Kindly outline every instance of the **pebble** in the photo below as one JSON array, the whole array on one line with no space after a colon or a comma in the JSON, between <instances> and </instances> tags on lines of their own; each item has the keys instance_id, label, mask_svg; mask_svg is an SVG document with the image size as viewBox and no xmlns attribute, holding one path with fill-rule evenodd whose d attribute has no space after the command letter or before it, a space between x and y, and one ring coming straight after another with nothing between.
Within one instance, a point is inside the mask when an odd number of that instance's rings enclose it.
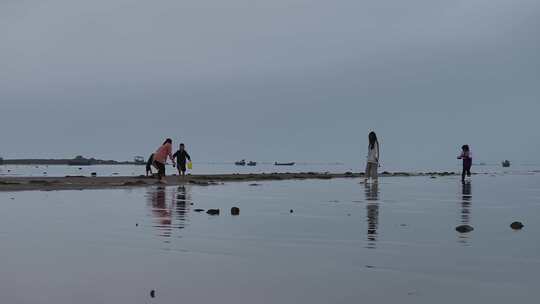
<instances>
[{"instance_id":1,"label":"pebble","mask_svg":"<svg viewBox=\"0 0 540 304\"><path fill-rule=\"evenodd\" d=\"M232 207L231 210L231 215L232 215L236 216L240 214L240 209L237 207Z\"/></svg>"},{"instance_id":2,"label":"pebble","mask_svg":"<svg viewBox=\"0 0 540 304\"><path fill-rule=\"evenodd\" d=\"M467 233L472 231L475 229L472 226L468 225L460 225L455 228L456 231L460 233Z\"/></svg>"},{"instance_id":3,"label":"pebble","mask_svg":"<svg viewBox=\"0 0 540 304\"><path fill-rule=\"evenodd\" d=\"M206 213L210 215L218 215L220 214L220 210L218 209L209 209Z\"/></svg>"},{"instance_id":4,"label":"pebble","mask_svg":"<svg viewBox=\"0 0 540 304\"><path fill-rule=\"evenodd\" d=\"M514 222L509 226L513 229L516 230L520 230L525 226L520 222L516 222L518 221Z\"/></svg>"}]
</instances>

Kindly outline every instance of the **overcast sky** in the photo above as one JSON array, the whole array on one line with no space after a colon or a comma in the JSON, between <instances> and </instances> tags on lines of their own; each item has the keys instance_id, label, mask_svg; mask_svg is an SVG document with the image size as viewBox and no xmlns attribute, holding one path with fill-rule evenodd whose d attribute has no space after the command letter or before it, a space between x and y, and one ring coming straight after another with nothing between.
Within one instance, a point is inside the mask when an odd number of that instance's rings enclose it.
<instances>
[{"instance_id":1,"label":"overcast sky","mask_svg":"<svg viewBox=\"0 0 540 304\"><path fill-rule=\"evenodd\" d=\"M0 154L6 158L31 157L72 157L78 154L102 158L127 159L152 152L167 137L186 142L195 160L224 161L245 158L265 161L286 160L364 162L368 132L373 129L380 137L383 163L408 165L452 163L462 144L469 143L477 160L497 161L506 158L523 161L540 161L540 0L378 0L329 1L325 0L188 0L143 1L139 0L1 0L0 6Z\"/></svg>"}]
</instances>

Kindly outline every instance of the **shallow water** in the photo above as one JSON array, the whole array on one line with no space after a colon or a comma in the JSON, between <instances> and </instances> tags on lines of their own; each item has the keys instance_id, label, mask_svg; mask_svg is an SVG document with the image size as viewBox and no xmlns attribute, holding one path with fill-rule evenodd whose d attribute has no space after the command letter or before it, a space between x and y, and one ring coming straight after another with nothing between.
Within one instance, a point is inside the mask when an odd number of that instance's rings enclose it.
<instances>
[{"instance_id":1,"label":"shallow water","mask_svg":"<svg viewBox=\"0 0 540 304\"><path fill-rule=\"evenodd\" d=\"M370 301L377 303L445 303L466 302L505 303L517 300L532 304L540 294L536 280L540 267L540 244L536 241L540 231L540 174L494 175L475 176L470 184L462 186L457 177L431 179L427 177L399 178L382 178L379 185L361 185L357 179L348 179L263 182L259 187L240 182L208 187L189 186L102 190L0 193L0 261L0 303L347 303ZM475 230L468 234L458 234L454 226L464 223L474 226ZM195 212L197 208L221 208L221 215L215 216ZM526 224L522 231L512 231L509 226L516 219ZM231 216L229 211L233 205L241 208L240 216ZM155 298L150 297L150 290L155 290Z\"/></svg>"},{"instance_id":2,"label":"shallow water","mask_svg":"<svg viewBox=\"0 0 540 304\"><path fill-rule=\"evenodd\" d=\"M90 176L94 172L99 176L136 176L145 174L145 165L98 165L92 166L44 165L0 165L0 177L18 177L29 176L38 177L42 176L61 177L68 175L77 176L77 175ZM193 170L189 170L188 173L193 174L229 174L238 173L242 174L253 173L318 172L343 173L348 171L355 172L360 172L364 170L364 163L353 164L337 163L319 163L299 162L293 166L276 166L272 163L258 163L256 167L244 166L236 166L232 163L194 163ZM495 165L477 166L473 166L473 172L482 173L507 174L526 173L535 171L540 172L540 164L516 164L509 168L503 168L498 164ZM380 172L387 171L426 172L439 171L446 171L461 172L461 166L459 161L452 165L450 165L433 168L418 168L414 169L395 166L385 166L380 169ZM166 169L168 175L177 174L176 169L171 166L167 166Z\"/></svg>"}]
</instances>

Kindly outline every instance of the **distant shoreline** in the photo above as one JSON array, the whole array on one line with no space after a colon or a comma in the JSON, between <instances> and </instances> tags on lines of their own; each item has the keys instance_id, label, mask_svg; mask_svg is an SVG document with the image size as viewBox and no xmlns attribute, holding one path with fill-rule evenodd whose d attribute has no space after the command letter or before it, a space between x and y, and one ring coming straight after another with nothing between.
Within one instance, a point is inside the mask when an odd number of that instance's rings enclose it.
<instances>
[{"instance_id":1,"label":"distant shoreline","mask_svg":"<svg viewBox=\"0 0 540 304\"><path fill-rule=\"evenodd\" d=\"M81 166L104 165L144 165L144 163L128 161L103 160L90 158L91 159L83 159L77 163L78 160L74 159L6 159L0 160L0 165L62 165Z\"/></svg>"},{"instance_id":2,"label":"distant shoreline","mask_svg":"<svg viewBox=\"0 0 540 304\"><path fill-rule=\"evenodd\" d=\"M160 185L155 178L142 176L124 176L102 177L72 176L67 176L63 177L0 177L0 192L24 191L41 190L47 191L54 190L73 190L96 189L139 187ZM226 174L204 175L188 175L184 177L174 176L167 176L167 183L163 186L170 186L190 184L202 186L219 185L225 182L255 182L289 180L300 180L313 179L326 180L340 178L359 178L365 175L362 173L355 173L351 172L339 173L327 173L305 172L303 173L269 173L247 174ZM455 176L456 172L430 172L426 173L390 172L384 172L379 175L385 177L430 176L433 178L441 176ZM258 184L253 184L253 186L258 186Z\"/></svg>"}]
</instances>

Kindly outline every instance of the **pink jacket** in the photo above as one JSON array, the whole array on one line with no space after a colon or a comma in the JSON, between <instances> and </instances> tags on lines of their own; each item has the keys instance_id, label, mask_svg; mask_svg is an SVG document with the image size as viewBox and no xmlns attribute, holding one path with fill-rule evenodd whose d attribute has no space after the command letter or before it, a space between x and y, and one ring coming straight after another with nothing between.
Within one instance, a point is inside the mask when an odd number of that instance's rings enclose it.
<instances>
[{"instance_id":1,"label":"pink jacket","mask_svg":"<svg viewBox=\"0 0 540 304\"><path fill-rule=\"evenodd\" d=\"M160 146L154 154L154 161L156 161L165 164L168 156L174 163L174 162L172 154L172 145L168 143L167 144Z\"/></svg>"}]
</instances>

